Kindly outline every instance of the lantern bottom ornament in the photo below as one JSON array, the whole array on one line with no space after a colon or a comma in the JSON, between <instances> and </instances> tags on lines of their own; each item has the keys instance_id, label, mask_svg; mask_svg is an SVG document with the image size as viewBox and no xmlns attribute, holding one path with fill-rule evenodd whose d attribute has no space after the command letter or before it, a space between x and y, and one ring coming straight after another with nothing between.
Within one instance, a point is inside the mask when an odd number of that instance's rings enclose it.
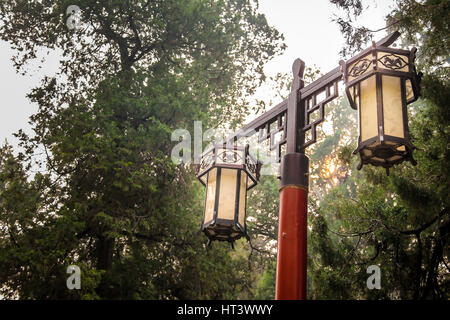
<instances>
[{"instance_id":1,"label":"lantern bottom ornament","mask_svg":"<svg viewBox=\"0 0 450 320\"><path fill-rule=\"evenodd\" d=\"M374 166L380 166L386 169L387 176L389 173L389 168L397 164L399 164L405 161L410 161L414 167L417 163L413 157L412 153L415 147L408 141L394 137L383 137L391 140L379 141L378 137L362 142L353 153L355 154L359 153L360 157L360 162L358 165L357 169L360 170L364 164L370 164Z\"/></svg>"},{"instance_id":2,"label":"lantern bottom ornament","mask_svg":"<svg viewBox=\"0 0 450 320\"><path fill-rule=\"evenodd\" d=\"M211 241L215 240L222 241L228 241L233 245L234 242L244 236L249 241L249 237L246 232L245 228L238 223L233 223L227 220L221 221L220 220L213 223L202 226L202 230L209 239Z\"/></svg>"}]
</instances>

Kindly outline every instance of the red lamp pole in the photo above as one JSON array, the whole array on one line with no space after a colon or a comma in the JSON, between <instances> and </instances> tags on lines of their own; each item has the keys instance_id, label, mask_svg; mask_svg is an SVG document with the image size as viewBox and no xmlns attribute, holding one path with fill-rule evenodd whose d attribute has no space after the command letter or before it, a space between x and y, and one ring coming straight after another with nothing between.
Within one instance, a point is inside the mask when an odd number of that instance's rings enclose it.
<instances>
[{"instance_id":1,"label":"red lamp pole","mask_svg":"<svg viewBox=\"0 0 450 320\"><path fill-rule=\"evenodd\" d=\"M303 80L304 62L297 58L293 65L294 80L287 104L287 126L286 130L287 140L287 153L281 160L280 174L281 178L280 187L280 197L279 216L278 245L275 300L305 300L307 283L307 206L308 184L308 159L304 154L304 150L298 150L300 146L304 144L304 132L298 128L303 128L305 123L305 114L300 111L304 108L299 108L300 98L300 90L304 85Z\"/></svg>"},{"instance_id":2,"label":"red lamp pole","mask_svg":"<svg viewBox=\"0 0 450 320\"><path fill-rule=\"evenodd\" d=\"M308 159L304 154L296 153L291 153L283 156L281 171L282 177L280 189L278 244L275 299L280 300L306 300L307 276L307 204L308 188L307 179Z\"/></svg>"}]
</instances>

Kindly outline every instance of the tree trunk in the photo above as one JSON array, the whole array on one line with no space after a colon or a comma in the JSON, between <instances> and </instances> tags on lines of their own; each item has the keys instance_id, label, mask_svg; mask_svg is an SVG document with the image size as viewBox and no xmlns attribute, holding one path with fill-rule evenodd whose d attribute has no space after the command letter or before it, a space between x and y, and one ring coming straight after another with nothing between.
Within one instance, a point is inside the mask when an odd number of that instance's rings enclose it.
<instances>
[{"instance_id":1,"label":"tree trunk","mask_svg":"<svg viewBox=\"0 0 450 320\"><path fill-rule=\"evenodd\" d=\"M99 237L97 241L97 268L101 270L110 270L112 265L113 252L114 248L114 239L107 239L103 237Z\"/></svg>"}]
</instances>

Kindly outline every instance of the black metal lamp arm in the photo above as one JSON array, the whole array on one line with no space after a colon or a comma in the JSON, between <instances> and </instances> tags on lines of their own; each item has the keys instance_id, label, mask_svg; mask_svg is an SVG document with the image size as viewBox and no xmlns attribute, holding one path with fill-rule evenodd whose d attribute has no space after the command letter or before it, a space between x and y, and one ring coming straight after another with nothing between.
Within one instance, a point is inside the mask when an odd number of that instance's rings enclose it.
<instances>
[{"instance_id":1,"label":"black metal lamp arm","mask_svg":"<svg viewBox=\"0 0 450 320\"><path fill-rule=\"evenodd\" d=\"M343 75L342 64L305 87L303 79L305 64L301 59L296 59L293 64L293 73L294 77L292 86L292 90L288 98L246 125L225 139L222 144L233 144L241 137L248 137L250 132L254 130L258 133L258 144L270 138L270 151L277 149L277 159L279 163L281 159L281 146L286 144L286 153L304 153L305 149L316 142L316 127L325 119L325 105L338 97L338 83L342 78ZM401 34L396 31L376 43L377 46L390 46ZM274 135L278 133L283 130L283 136L279 141L275 142ZM316 111L320 114L314 120L312 116ZM311 139L306 140L305 137L309 130ZM275 126L275 130L269 130ZM272 125L276 122L276 126Z\"/></svg>"}]
</instances>

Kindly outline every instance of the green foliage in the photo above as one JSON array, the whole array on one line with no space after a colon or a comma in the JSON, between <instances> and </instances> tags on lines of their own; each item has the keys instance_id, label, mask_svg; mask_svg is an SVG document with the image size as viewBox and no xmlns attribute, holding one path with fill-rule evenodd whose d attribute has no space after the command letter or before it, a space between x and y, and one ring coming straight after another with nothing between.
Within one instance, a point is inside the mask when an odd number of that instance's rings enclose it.
<instances>
[{"instance_id":1,"label":"green foliage","mask_svg":"<svg viewBox=\"0 0 450 320\"><path fill-rule=\"evenodd\" d=\"M24 151L15 156L7 145L0 154L0 288L2 295L24 299L218 299L248 297L250 284L247 260L240 256L231 256L228 247L219 245L213 250L206 251L204 237L197 233L202 215L203 193L193 174L193 166L173 163L170 157L172 146L170 135L177 128L192 129L194 120L203 120L206 127L226 122L240 122L248 108L246 98L263 79L262 65L283 50L282 36L266 22L265 17L257 12L255 3L241 0L225 1L90 1L44 1L2 1L0 5L1 38L10 43L17 53L13 58L18 71L27 72L28 63L48 49L61 51L60 70L56 76L44 78L42 85L30 91L29 98L39 106L39 111L30 118L36 135L29 137L22 132L17 133ZM81 269L81 290L66 289L66 267L76 263ZM82 17L80 28L69 30L66 25L66 10L69 5L79 5ZM46 170L33 176L28 173L40 151L46 156L40 168Z\"/></svg>"},{"instance_id":2,"label":"green foliage","mask_svg":"<svg viewBox=\"0 0 450 320\"><path fill-rule=\"evenodd\" d=\"M259 281L256 289L256 293L255 298L259 300L273 300L275 296L275 289L276 267L276 262L274 261L264 272Z\"/></svg>"},{"instance_id":3,"label":"green foliage","mask_svg":"<svg viewBox=\"0 0 450 320\"><path fill-rule=\"evenodd\" d=\"M349 56L362 50L367 44L369 40L374 40L374 36L379 37L379 32L385 30L392 32L396 30L402 33L403 42L405 46L415 45L417 48L419 45L426 54L419 54L418 57L420 69L426 69L427 73L447 71L449 69L444 66L448 65L447 58L450 44L448 35L450 31L448 22L450 17L450 2L447 0L427 0L423 1L411 0L395 0L391 1L393 10L386 16L386 27L376 30L371 30L364 26L364 21L357 21L366 8L375 5L375 2L360 0L344 1L346 0L331 0L329 1L346 12L346 17L335 17L334 20L340 27L341 31L345 38L347 45L341 52L344 56ZM356 22L361 22L359 27Z\"/></svg>"},{"instance_id":4,"label":"green foliage","mask_svg":"<svg viewBox=\"0 0 450 320\"><path fill-rule=\"evenodd\" d=\"M333 145L346 168L345 178L326 192L324 196L311 207L312 225L309 247L309 274L312 278L311 298L324 299L449 299L449 279L448 256L450 221L448 185L450 161L448 153L450 120L447 105L449 88L448 79L448 66L445 62L447 52L448 32L448 1L427 1L420 3L413 1L398 1L393 11L387 18L388 28L403 31L404 44L415 44L418 48L418 67L425 73L421 84L423 97L409 108L409 125L412 143L418 148L413 153L419 165L412 167L408 162L394 167L387 178L381 169L365 166L360 174L355 169L356 158L351 156L352 146L339 139ZM354 31L370 33L366 28L353 29L352 21L341 18L338 22L343 28L342 21L352 28L343 30L351 50L358 51L363 44L359 36L350 39ZM368 276L366 272L368 265L379 265L381 272L381 289L370 290L365 286ZM362 11L361 2L331 1L347 11L349 15L358 16ZM319 146L316 151L332 152L329 146ZM321 155L313 154L319 160Z\"/></svg>"}]
</instances>

